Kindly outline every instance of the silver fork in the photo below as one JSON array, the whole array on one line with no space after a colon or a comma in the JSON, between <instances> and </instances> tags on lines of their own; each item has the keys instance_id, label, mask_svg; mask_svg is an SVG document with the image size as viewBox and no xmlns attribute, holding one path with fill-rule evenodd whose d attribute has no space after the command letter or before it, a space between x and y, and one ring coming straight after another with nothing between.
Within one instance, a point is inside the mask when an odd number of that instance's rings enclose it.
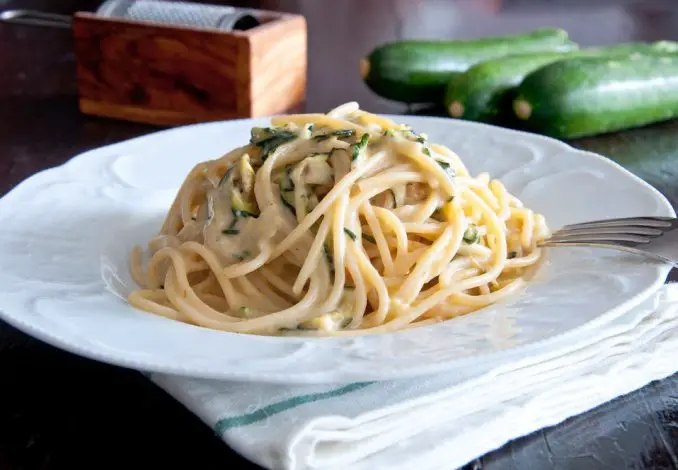
<instances>
[{"instance_id":1,"label":"silver fork","mask_svg":"<svg viewBox=\"0 0 678 470\"><path fill-rule=\"evenodd\" d=\"M539 245L552 247L569 246L585 246L615 249L639 254L678 266L678 219L669 217L631 217L587 222L567 225L556 231Z\"/></svg>"}]
</instances>

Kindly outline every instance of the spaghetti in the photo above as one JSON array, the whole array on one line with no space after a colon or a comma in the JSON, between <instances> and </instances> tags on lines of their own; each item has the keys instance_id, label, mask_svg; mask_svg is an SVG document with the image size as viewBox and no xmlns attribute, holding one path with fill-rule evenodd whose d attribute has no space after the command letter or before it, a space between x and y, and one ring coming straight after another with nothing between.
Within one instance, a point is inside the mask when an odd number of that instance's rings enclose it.
<instances>
[{"instance_id":1,"label":"spaghetti","mask_svg":"<svg viewBox=\"0 0 678 470\"><path fill-rule=\"evenodd\" d=\"M159 234L149 242L147 261L138 246L132 251L131 272L141 288L129 294L130 305L172 319L219 330L266 335L336 335L387 332L440 321L466 314L515 294L525 285L525 277L543 255L536 243L549 234L544 218L528 209L499 182L484 174L472 178L456 154L408 127L360 110L356 103L347 103L325 114L304 114L275 117L270 128L253 128L250 142L218 159L197 164L181 186Z\"/></svg>"}]
</instances>

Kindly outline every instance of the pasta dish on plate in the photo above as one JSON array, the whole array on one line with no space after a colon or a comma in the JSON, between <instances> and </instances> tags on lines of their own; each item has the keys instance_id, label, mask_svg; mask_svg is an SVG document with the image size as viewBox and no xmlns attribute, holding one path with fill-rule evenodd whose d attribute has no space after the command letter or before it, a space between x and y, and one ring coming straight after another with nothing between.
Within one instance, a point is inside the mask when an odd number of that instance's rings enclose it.
<instances>
[{"instance_id":1,"label":"pasta dish on plate","mask_svg":"<svg viewBox=\"0 0 678 470\"><path fill-rule=\"evenodd\" d=\"M158 235L149 242L146 254L138 246L131 254L131 271L140 288L129 295L130 305L175 320L214 329L263 335L339 335L390 332L458 317L517 294L524 287L527 275L544 256L537 243L549 234L544 217L531 211L487 173L472 177L456 154L412 129L359 109L356 103L346 103L325 114L298 114L272 118L271 127L252 129L250 142L215 160L199 163L192 169L181 186Z\"/></svg>"}]
</instances>

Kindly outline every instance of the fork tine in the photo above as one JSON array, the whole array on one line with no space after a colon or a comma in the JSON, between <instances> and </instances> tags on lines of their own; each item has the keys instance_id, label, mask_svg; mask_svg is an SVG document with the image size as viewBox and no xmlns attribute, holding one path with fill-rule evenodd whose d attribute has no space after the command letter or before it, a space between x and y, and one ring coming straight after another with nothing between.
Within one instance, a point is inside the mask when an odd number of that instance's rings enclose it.
<instances>
[{"instance_id":1,"label":"fork tine","mask_svg":"<svg viewBox=\"0 0 678 470\"><path fill-rule=\"evenodd\" d=\"M633 217L629 218L620 218L586 222L566 225L562 228L564 229L590 227L607 227L630 226L639 226L663 228L671 228L676 221L676 218L666 217Z\"/></svg>"},{"instance_id":2,"label":"fork tine","mask_svg":"<svg viewBox=\"0 0 678 470\"><path fill-rule=\"evenodd\" d=\"M604 234L629 234L644 235L654 237L662 235L665 231L659 228L639 226L605 226L601 227L597 226L585 226L583 227L565 228L558 230L552 234L555 236L576 235L595 234L593 235Z\"/></svg>"},{"instance_id":3,"label":"fork tine","mask_svg":"<svg viewBox=\"0 0 678 470\"><path fill-rule=\"evenodd\" d=\"M545 240L544 243L570 243L593 244L593 243L618 244L622 243L636 245L649 243L652 239L644 235L615 233L613 234L598 234L587 233L583 234L559 235L557 234Z\"/></svg>"}]
</instances>

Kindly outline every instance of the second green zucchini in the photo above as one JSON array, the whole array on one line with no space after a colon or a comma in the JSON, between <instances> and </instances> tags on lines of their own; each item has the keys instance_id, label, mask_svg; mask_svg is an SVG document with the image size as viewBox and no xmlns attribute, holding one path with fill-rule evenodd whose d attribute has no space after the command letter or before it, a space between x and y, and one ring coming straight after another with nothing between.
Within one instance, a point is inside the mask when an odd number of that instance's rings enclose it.
<instances>
[{"instance_id":1,"label":"second green zucchini","mask_svg":"<svg viewBox=\"0 0 678 470\"><path fill-rule=\"evenodd\" d=\"M593 135L641 126L652 123L678 117L678 54L662 54L631 54L623 58L595 57L577 58L556 62L541 68L528 76L516 90L516 98L513 104L514 112L526 129L554 137L567 139Z\"/></svg>"},{"instance_id":2,"label":"second green zucchini","mask_svg":"<svg viewBox=\"0 0 678 470\"><path fill-rule=\"evenodd\" d=\"M526 76L542 67L561 60L567 60L571 58L592 56L621 57L634 53L665 53L678 52L678 43L664 41L655 43L633 43L563 52L544 52L528 54L518 54L485 61L473 66L466 72L455 77L448 83L445 99L445 106L451 117L484 122L505 123L512 113L510 91L520 84Z\"/></svg>"}]
</instances>

